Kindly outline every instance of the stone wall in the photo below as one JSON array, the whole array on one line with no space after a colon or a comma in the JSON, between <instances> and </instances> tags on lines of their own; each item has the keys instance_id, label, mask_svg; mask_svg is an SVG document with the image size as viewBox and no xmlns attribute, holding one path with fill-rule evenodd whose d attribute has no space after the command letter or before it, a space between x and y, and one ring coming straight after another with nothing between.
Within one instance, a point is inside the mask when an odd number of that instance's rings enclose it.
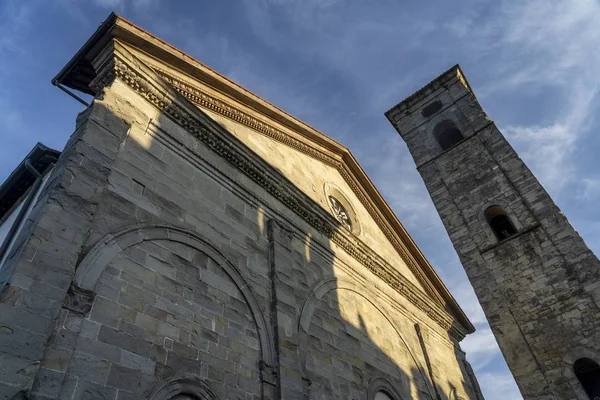
<instances>
[{"instance_id":1,"label":"stone wall","mask_svg":"<svg viewBox=\"0 0 600 400\"><path fill-rule=\"evenodd\" d=\"M224 153L209 148L124 83L116 78L79 118L78 128L64 151L31 237L24 237L23 257L18 258L15 273L0 297L3 370L0 379L1 395L8 399L20 395L38 399L60 398L69 399L167 399L190 390L207 398L235 399L366 398L373 398L378 390L421 398L478 398L463 368L464 358L455 340L435 319L367 269L354 256L330 240L266 188L276 182L280 191L299 190L284 182L286 178L198 110L190 110L210 129L229 141L227 149L237 149L263 168L268 179L261 185ZM314 215L328 215L328 210L311 200ZM418 323L425 339L420 339L414 324Z\"/></svg>"},{"instance_id":2,"label":"stone wall","mask_svg":"<svg viewBox=\"0 0 600 400\"><path fill-rule=\"evenodd\" d=\"M600 311L598 297L600 263L575 231L544 189L483 111L458 70L454 69L388 113L407 144L477 295L509 366L525 398L586 398L572 371L571 353L586 349L588 354L598 354ZM483 214L489 206L501 206L518 232L504 241L497 238ZM453 121L465 138L444 152L437 143L432 133L436 125L443 120ZM428 117L423 117L421 109L437 100L443 104L439 111Z\"/></svg>"}]
</instances>

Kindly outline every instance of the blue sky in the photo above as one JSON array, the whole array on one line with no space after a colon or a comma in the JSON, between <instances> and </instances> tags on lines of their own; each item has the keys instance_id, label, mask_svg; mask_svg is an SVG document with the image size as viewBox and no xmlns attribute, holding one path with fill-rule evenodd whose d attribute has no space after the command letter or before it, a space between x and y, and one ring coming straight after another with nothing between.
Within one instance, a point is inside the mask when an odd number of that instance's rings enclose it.
<instances>
[{"instance_id":1,"label":"blue sky","mask_svg":"<svg viewBox=\"0 0 600 400\"><path fill-rule=\"evenodd\" d=\"M2 0L0 7L3 35L0 40L0 179L4 179L38 140L60 150L73 130L76 116L82 106L49 83L53 77L108 15L113 10L349 147L385 197L479 330L463 342L487 399L520 399L519 395L441 223L402 140L383 116L384 112L455 63L460 63L485 110L491 116L597 255L600 248L600 215L595 203L600 193L600 135L598 87L600 83L600 3L596 0L415 1L411 0L222 0L218 1L150 0Z\"/></svg>"}]
</instances>

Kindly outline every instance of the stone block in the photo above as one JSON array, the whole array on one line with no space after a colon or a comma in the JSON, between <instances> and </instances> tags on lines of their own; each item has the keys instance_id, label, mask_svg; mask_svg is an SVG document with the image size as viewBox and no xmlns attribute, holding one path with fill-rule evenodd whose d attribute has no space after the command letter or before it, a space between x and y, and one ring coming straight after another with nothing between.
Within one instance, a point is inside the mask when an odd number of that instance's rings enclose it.
<instances>
[{"instance_id":1,"label":"stone block","mask_svg":"<svg viewBox=\"0 0 600 400\"><path fill-rule=\"evenodd\" d=\"M148 357L144 357L128 351L121 351L121 358L119 364L127 368L134 370L140 371L146 374L150 375L154 375L156 366L156 362Z\"/></svg>"},{"instance_id":2,"label":"stone block","mask_svg":"<svg viewBox=\"0 0 600 400\"><path fill-rule=\"evenodd\" d=\"M94 355L77 351L73 355L69 367L69 373L90 382L101 384L105 384L111 362Z\"/></svg>"},{"instance_id":3,"label":"stone block","mask_svg":"<svg viewBox=\"0 0 600 400\"><path fill-rule=\"evenodd\" d=\"M45 345L45 336L33 333L16 326L11 326L4 323L0 327L0 352L32 360L41 360Z\"/></svg>"},{"instance_id":4,"label":"stone block","mask_svg":"<svg viewBox=\"0 0 600 400\"><path fill-rule=\"evenodd\" d=\"M112 400L116 398L117 390L113 388L100 385L96 383L87 381L84 379L79 379L77 383L73 397L73 399L88 400Z\"/></svg>"},{"instance_id":5,"label":"stone block","mask_svg":"<svg viewBox=\"0 0 600 400\"><path fill-rule=\"evenodd\" d=\"M108 376L107 386L135 393L143 393L149 390L157 382L155 377L133 369L127 368L116 364L112 364Z\"/></svg>"},{"instance_id":6,"label":"stone block","mask_svg":"<svg viewBox=\"0 0 600 400\"><path fill-rule=\"evenodd\" d=\"M98 336L98 340L104 343L144 356L151 356L151 344L145 341L126 334L106 326L101 326Z\"/></svg>"},{"instance_id":7,"label":"stone block","mask_svg":"<svg viewBox=\"0 0 600 400\"><path fill-rule=\"evenodd\" d=\"M55 371L49 370L45 368L40 368L36 376L35 382L32 388L32 393L35 395L39 395L44 396L48 398L55 398L59 395L63 382L65 375L64 373Z\"/></svg>"}]
</instances>

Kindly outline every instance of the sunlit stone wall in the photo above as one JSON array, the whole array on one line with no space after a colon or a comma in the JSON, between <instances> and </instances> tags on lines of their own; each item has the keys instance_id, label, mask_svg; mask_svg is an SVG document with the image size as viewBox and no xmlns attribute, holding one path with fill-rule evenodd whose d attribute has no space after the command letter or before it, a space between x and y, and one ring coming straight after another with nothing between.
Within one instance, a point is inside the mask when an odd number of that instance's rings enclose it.
<instances>
[{"instance_id":1,"label":"sunlit stone wall","mask_svg":"<svg viewBox=\"0 0 600 400\"><path fill-rule=\"evenodd\" d=\"M39 398L122 399L170 399L193 394L200 398L239 399L361 398L477 398L464 368L464 353L437 322L319 232L228 159L209 148L117 78L78 120L76 129L51 177L51 188L41 207L39 225L24 243L24 254L0 300L2 374L0 378L0 395L7 397L30 393ZM210 128L244 150L249 161L271 168L268 154L257 155L198 112ZM378 234L368 214L356 203L356 216L376 251ZM274 154L307 169L323 168L280 145ZM320 188L309 195L315 213L329 213ZM346 191L332 171L325 176ZM294 170L279 169L292 182ZM402 262L397 262L398 272L408 274ZM420 325L421 340L414 325Z\"/></svg>"}]
</instances>

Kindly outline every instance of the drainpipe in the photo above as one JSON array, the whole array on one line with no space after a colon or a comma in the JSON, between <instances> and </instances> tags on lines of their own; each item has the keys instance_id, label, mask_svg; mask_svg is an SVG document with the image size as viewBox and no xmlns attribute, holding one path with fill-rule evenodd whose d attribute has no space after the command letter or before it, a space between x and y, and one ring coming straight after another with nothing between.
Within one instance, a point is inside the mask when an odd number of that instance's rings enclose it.
<instances>
[{"instance_id":1,"label":"drainpipe","mask_svg":"<svg viewBox=\"0 0 600 400\"><path fill-rule=\"evenodd\" d=\"M60 89L79 102L89 108L89 104L84 100L70 91L65 87L56 79L54 79L53 81L52 79L52 84Z\"/></svg>"},{"instance_id":2,"label":"drainpipe","mask_svg":"<svg viewBox=\"0 0 600 400\"><path fill-rule=\"evenodd\" d=\"M4 258L17 231L20 227L24 219L27 214L32 202L36 195L43 181L43 175L38 171L35 168L31 163L29 157L25 162L25 167L30 173L36 177L36 179L30 190L18 215L0 248L0 267L2 266Z\"/></svg>"}]
</instances>

